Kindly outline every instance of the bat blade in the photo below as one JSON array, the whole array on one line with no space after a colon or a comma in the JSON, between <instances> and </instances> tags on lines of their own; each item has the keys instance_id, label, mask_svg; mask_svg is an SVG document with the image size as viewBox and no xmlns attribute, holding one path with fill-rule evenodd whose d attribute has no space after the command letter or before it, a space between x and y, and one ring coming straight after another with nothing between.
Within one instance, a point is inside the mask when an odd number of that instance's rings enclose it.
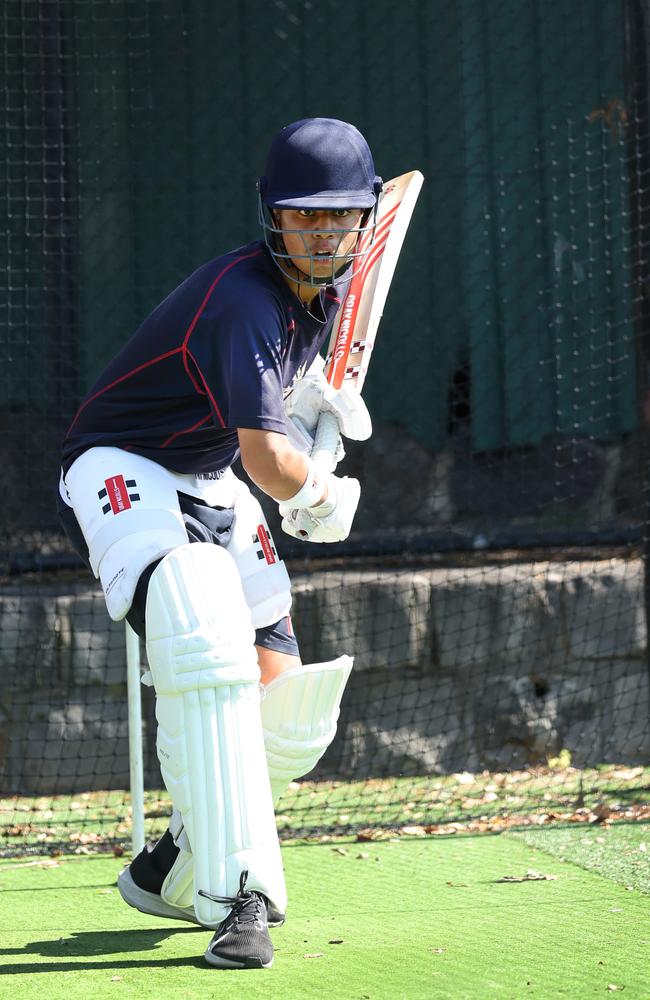
<instances>
[{"instance_id":1,"label":"bat blade","mask_svg":"<svg viewBox=\"0 0 650 1000\"><path fill-rule=\"evenodd\" d=\"M328 381L337 389L345 382L353 382L359 393L364 382L377 330L399 255L424 178L416 169L386 183L380 199L374 240L369 233L364 238L369 251L354 276L337 314L329 342L325 372Z\"/></svg>"}]
</instances>

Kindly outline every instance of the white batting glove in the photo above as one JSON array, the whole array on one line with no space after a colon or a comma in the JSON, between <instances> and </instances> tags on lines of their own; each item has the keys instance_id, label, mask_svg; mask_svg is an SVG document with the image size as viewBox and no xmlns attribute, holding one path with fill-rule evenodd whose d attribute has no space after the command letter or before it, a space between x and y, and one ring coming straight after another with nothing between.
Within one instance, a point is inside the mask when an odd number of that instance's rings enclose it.
<instances>
[{"instance_id":1,"label":"white batting glove","mask_svg":"<svg viewBox=\"0 0 650 1000\"><path fill-rule=\"evenodd\" d=\"M282 528L287 534L300 539L316 543L322 543L343 541L349 535L360 497L360 482L355 478L330 476L328 480L328 495L326 501L316 507L291 509L288 503L280 505L280 512L283 516Z\"/></svg>"},{"instance_id":2,"label":"white batting glove","mask_svg":"<svg viewBox=\"0 0 650 1000\"><path fill-rule=\"evenodd\" d=\"M325 472L314 462L310 460L308 475L301 489L292 497L279 503L279 511L283 518L282 529L292 537L319 543L341 541L348 537L360 497L360 485L357 479L345 477L341 478ZM326 496L324 502L316 503L326 490Z\"/></svg>"},{"instance_id":3,"label":"white batting glove","mask_svg":"<svg viewBox=\"0 0 650 1000\"><path fill-rule=\"evenodd\" d=\"M311 432L306 428L300 420L292 417L286 420L285 424L287 436L291 444L300 452L309 456L313 452L316 428ZM338 463L345 457L345 451L341 437L339 435L336 447L336 451L332 457L332 461L326 465L326 471L330 472L334 472Z\"/></svg>"},{"instance_id":4,"label":"white batting glove","mask_svg":"<svg viewBox=\"0 0 650 1000\"><path fill-rule=\"evenodd\" d=\"M371 419L363 399L349 383L337 391L328 383L323 374L323 360L319 355L304 377L296 382L284 403L288 436L294 446L307 453L311 452L320 414L324 412L333 413L339 426L340 434L353 440L366 440L372 433ZM345 453L340 439L333 467L343 458Z\"/></svg>"}]
</instances>

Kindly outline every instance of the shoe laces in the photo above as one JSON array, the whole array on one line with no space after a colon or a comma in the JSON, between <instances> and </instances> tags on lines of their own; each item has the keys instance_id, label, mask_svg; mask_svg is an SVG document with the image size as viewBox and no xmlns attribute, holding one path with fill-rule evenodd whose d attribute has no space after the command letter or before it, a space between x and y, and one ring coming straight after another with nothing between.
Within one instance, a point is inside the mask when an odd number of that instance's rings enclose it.
<instances>
[{"instance_id":1,"label":"shoe laces","mask_svg":"<svg viewBox=\"0 0 650 1000\"><path fill-rule=\"evenodd\" d=\"M261 917L263 898L261 894L244 889L249 873L247 869L240 873L240 881L238 893L235 897L230 897L215 895L203 890L198 890L198 894L215 902L233 907L228 918L238 918L240 923L252 922Z\"/></svg>"}]
</instances>

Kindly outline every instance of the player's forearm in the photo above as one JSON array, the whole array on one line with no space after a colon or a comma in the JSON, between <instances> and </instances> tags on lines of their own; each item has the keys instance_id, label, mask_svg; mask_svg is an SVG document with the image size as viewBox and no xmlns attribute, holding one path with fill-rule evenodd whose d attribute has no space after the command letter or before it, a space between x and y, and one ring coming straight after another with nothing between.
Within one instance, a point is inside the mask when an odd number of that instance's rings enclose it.
<instances>
[{"instance_id":1,"label":"player's forearm","mask_svg":"<svg viewBox=\"0 0 650 1000\"><path fill-rule=\"evenodd\" d=\"M240 428L238 432L242 463L247 474L264 493L278 500L287 500L294 496L302 487L308 474L308 458L294 447L285 435L274 432Z\"/></svg>"}]
</instances>

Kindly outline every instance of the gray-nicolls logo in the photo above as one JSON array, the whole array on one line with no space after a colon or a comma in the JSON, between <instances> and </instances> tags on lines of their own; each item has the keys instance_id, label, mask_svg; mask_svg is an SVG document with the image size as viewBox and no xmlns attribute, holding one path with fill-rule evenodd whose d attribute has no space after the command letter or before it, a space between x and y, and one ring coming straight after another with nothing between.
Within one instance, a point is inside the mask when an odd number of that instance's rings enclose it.
<instances>
[{"instance_id":1,"label":"gray-nicolls logo","mask_svg":"<svg viewBox=\"0 0 650 1000\"><path fill-rule=\"evenodd\" d=\"M135 479L125 480L122 474L110 477L104 481L104 487L98 491L98 497L100 501L106 501L102 506L102 513L107 514L111 513L115 515L131 508L133 503L141 500L140 496L137 490L137 484Z\"/></svg>"}]
</instances>

